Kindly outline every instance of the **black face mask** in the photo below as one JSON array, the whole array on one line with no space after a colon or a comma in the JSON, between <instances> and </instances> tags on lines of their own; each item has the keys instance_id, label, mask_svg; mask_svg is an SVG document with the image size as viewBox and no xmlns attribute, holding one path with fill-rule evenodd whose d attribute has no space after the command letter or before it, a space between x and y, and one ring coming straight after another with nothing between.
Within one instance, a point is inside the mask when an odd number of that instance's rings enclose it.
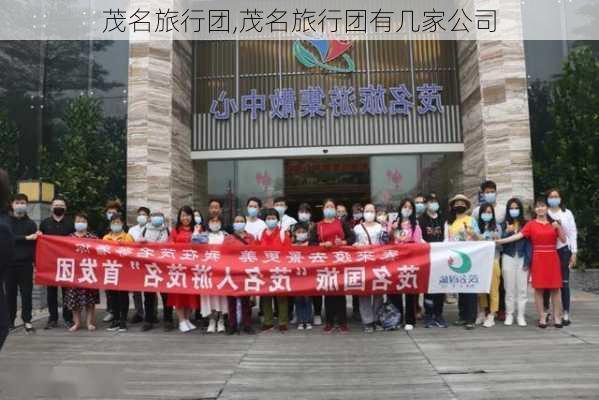
<instances>
[{"instance_id":1,"label":"black face mask","mask_svg":"<svg viewBox=\"0 0 599 400\"><path fill-rule=\"evenodd\" d=\"M65 213L65 208L59 207L55 207L57 208L53 208L53 214L59 217L63 216Z\"/></svg>"},{"instance_id":2,"label":"black face mask","mask_svg":"<svg viewBox=\"0 0 599 400\"><path fill-rule=\"evenodd\" d=\"M466 212L466 207L464 206L456 206L452 209L458 214L462 214Z\"/></svg>"}]
</instances>

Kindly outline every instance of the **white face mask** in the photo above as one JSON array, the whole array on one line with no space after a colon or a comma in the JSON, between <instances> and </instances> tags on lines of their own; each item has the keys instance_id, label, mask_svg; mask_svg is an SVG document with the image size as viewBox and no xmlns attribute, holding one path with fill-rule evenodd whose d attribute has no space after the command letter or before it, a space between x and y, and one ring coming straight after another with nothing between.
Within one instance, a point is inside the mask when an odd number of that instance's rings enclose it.
<instances>
[{"instance_id":1,"label":"white face mask","mask_svg":"<svg viewBox=\"0 0 599 400\"><path fill-rule=\"evenodd\" d=\"M221 224L219 223L209 223L209 228L212 232L216 232L220 231L221 227Z\"/></svg>"},{"instance_id":2,"label":"white face mask","mask_svg":"<svg viewBox=\"0 0 599 400\"><path fill-rule=\"evenodd\" d=\"M366 222L373 222L375 218L375 213L370 211L368 211L363 213L363 216Z\"/></svg>"}]
</instances>

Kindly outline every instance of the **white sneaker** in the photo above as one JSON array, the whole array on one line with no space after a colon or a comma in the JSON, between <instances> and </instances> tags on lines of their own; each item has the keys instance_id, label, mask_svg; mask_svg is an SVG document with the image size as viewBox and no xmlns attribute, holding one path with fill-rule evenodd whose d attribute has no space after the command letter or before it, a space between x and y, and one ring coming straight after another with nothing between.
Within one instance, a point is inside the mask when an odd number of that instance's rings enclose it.
<instances>
[{"instance_id":1,"label":"white sneaker","mask_svg":"<svg viewBox=\"0 0 599 400\"><path fill-rule=\"evenodd\" d=\"M114 319L114 315L112 313L108 313L104 316L103 321L104 322L112 322Z\"/></svg>"},{"instance_id":2,"label":"white sneaker","mask_svg":"<svg viewBox=\"0 0 599 400\"><path fill-rule=\"evenodd\" d=\"M317 315L313 317L315 318L314 319L313 323L315 326L319 326L322 325L322 320L321 316Z\"/></svg>"},{"instance_id":3,"label":"white sneaker","mask_svg":"<svg viewBox=\"0 0 599 400\"><path fill-rule=\"evenodd\" d=\"M220 333L224 333L226 330L224 320L221 315L218 321L217 326L217 332Z\"/></svg>"},{"instance_id":4,"label":"white sneaker","mask_svg":"<svg viewBox=\"0 0 599 400\"><path fill-rule=\"evenodd\" d=\"M527 325L527 323L524 316L523 315L519 315L517 318L517 322L518 326L522 327L526 327Z\"/></svg>"},{"instance_id":5,"label":"white sneaker","mask_svg":"<svg viewBox=\"0 0 599 400\"><path fill-rule=\"evenodd\" d=\"M297 329L300 330L304 330L305 328L305 327L303 323L301 323L297 325Z\"/></svg>"},{"instance_id":6,"label":"white sneaker","mask_svg":"<svg viewBox=\"0 0 599 400\"><path fill-rule=\"evenodd\" d=\"M410 324L406 324L404 327L404 330L407 331L412 331L414 329L414 325Z\"/></svg>"},{"instance_id":7,"label":"white sneaker","mask_svg":"<svg viewBox=\"0 0 599 400\"><path fill-rule=\"evenodd\" d=\"M291 325L292 323L292 325L297 323L297 317L295 316L294 315L290 322Z\"/></svg>"},{"instance_id":8,"label":"white sneaker","mask_svg":"<svg viewBox=\"0 0 599 400\"><path fill-rule=\"evenodd\" d=\"M479 312L479 313L475 321L476 326L477 325L481 325L485 322L486 318L486 316L485 312Z\"/></svg>"},{"instance_id":9,"label":"white sneaker","mask_svg":"<svg viewBox=\"0 0 599 400\"><path fill-rule=\"evenodd\" d=\"M185 320L184 322L191 332L191 330L195 330L197 329L197 325L196 327L193 323L192 324L190 320Z\"/></svg>"},{"instance_id":10,"label":"white sneaker","mask_svg":"<svg viewBox=\"0 0 599 400\"><path fill-rule=\"evenodd\" d=\"M211 318L209 322L208 328L207 329L207 333L215 333L216 331L216 320Z\"/></svg>"},{"instance_id":11,"label":"white sneaker","mask_svg":"<svg viewBox=\"0 0 599 400\"><path fill-rule=\"evenodd\" d=\"M514 319L513 314L507 314L504 323L504 325L509 326L513 325Z\"/></svg>"},{"instance_id":12,"label":"white sneaker","mask_svg":"<svg viewBox=\"0 0 599 400\"><path fill-rule=\"evenodd\" d=\"M181 321L179 322L179 326L178 328L180 332L185 333L190 331L191 330L189 326L186 323L186 321Z\"/></svg>"},{"instance_id":13,"label":"white sneaker","mask_svg":"<svg viewBox=\"0 0 599 400\"><path fill-rule=\"evenodd\" d=\"M305 325L305 329L308 330L312 330L312 325L308 323L306 324Z\"/></svg>"},{"instance_id":14,"label":"white sneaker","mask_svg":"<svg viewBox=\"0 0 599 400\"><path fill-rule=\"evenodd\" d=\"M490 313L486 318L483 324L484 327L489 328L495 326L495 315L492 313Z\"/></svg>"}]
</instances>

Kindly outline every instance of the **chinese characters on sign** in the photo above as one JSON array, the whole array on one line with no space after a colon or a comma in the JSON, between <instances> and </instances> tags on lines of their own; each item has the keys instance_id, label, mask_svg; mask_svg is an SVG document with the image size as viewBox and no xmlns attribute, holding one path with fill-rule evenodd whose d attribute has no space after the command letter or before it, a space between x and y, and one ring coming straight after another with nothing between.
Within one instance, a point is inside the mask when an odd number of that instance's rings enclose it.
<instances>
[{"instance_id":1,"label":"chinese characters on sign","mask_svg":"<svg viewBox=\"0 0 599 400\"><path fill-rule=\"evenodd\" d=\"M326 92L319 86L312 86L299 90L299 98L294 88L275 89L273 93L268 95L258 93L257 89L252 89L246 94L240 96L240 105L235 98L229 97L226 91L221 91L216 99L211 102L210 113L216 120L228 120L235 114L239 112L248 113L252 120L256 120L260 113L268 113L271 119L279 119L284 120L296 118L324 118L329 111L334 118L348 117L356 115L372 115L408 116L415 109L419 116L431 113L443 113L442 94L443 86L433 83L425 83L416 87L416 98L404 83L388 89L380 85L369 85L365 87L359 87L357 96L353 87L335 87Z\"/></svg>"}]
</instances>

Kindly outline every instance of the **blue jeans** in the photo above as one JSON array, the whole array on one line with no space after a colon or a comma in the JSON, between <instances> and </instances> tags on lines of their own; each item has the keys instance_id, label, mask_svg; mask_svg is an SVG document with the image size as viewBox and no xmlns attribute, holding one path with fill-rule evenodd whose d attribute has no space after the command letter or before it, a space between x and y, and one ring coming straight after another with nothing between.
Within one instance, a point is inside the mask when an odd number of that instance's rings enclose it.
<instances>
[{"instance_id":1,"label":"blue jeans","mask_svg":"<svg viewBox=\"0 0 599 400\"><path fill-rule=\"evenodd\" d=\"M298 323L311 323L313 318L312 305L312 301L311 297L307 296L301 296L293 298L295 304L297 319Z\"/></svg>"}]
</instances>

